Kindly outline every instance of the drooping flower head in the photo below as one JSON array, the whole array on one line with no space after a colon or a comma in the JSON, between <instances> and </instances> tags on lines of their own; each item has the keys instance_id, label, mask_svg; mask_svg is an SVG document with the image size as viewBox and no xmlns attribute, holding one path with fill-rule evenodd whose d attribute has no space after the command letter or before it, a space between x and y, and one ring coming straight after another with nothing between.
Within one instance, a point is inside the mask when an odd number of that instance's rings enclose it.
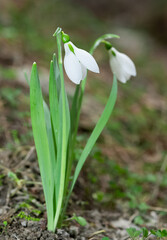
<instances>
[{"instance_id":1,"label":"drooping flower head","mask_svg":"<svg viewBox=\"0 0 167 240\"><path fill-rule=\"evenodd\" d=\"M110 61L110 66L112 71L115 75L117 79L123 83L125 83L129 80L131 76L136 76L136 70L135 66L133 62L126 54L122 53L121 53L114 48L112 46L110 50L109 49Z\"/></svg>"},{"instance_id":2,"label":"drooping flower head","mask_svg":"<svg viewBox=\"0 0 167 240\"><path fill-rule=\"evenodd\" d=\"M64 37L64 32L62 35L62 39L64 43L65 54L64 61L64 66L66 73L70 80L76 84L80 84L81 80L82 80L86 77L87 71L87 69L93 72L98 73L99 73L99 68L95 60L91 54L84 50L76 47L70 40L69 37Z\"/></svg>"}]
</instances>

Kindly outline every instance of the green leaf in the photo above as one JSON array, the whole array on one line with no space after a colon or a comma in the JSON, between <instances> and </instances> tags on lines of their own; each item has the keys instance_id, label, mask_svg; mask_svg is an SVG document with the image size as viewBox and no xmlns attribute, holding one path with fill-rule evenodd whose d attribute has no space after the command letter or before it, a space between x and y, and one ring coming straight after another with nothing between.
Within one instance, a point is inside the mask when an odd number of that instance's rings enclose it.
<instances>
[{"instance_id":1,"label":"green leaf","mask_svg":"<svg viewBox=\"0 0 167 240\"><path fill-rule=\"evenodd\" d=\"M56 228L59 220L62 209L62 205L64 194L65 183L66 171L67 149L68 144L68 140L70 125L70 118L69 109L65 88L64 83L63 68L62 61L61 40L61 33L59 30L56 36L57 36L58 56L58 60L60 75L61 88L59 100L59 132L60 130L59 139L59 144L57 150L57 178L59 179L57 182L58 190L56 190L56 195L58 196L58 200L56 209L56 213L54 219L54 228Z\"/></svg>"},{"instance_id":2,"label":"green leaf","mask_svg":"<svg viewBox=\"0 0 167 240\"><path fill-rule=\"evenodd\" d=\"M71 218L80 224L82 226L86 226L87 224L87 223L86 219L80 216L76 216L74 213L74 216Z\"/></svg>"},{"instance_id":3,"label":"green leaf","mask_svg":"<svg viewBox=\"0 0 167 240\"><path fill-rule=\"evenodd\" d=\"M126 229L126 230L130 237L134 239L134 238L138 237L141 233L141 231L137 230L134 228L130 228Z\"/></svg>"},{"instance_id":4,"label":"green leaf","mask_svg":"<svg viewBox=\"0 0 167 240\"><path fill-rule=\"evenodd\" d=\"M66 179L65 190L65 194L66 194L69 183L69 181L71 174L72 165L74 157L74 150L76 138L77 130L77 123L78 106L78 102L80 86L78 85L77 84L74 96L72 102L71 113L70 111L71 122L69 138L68 147L68 159L66 171Z\"/></svg>"},{"instance_id":5,"label":"green leaf","mask_svg":"<svg viewBox=\"0 0 167 240\"><path fill-rule=\"evenodd\" d=\"M114 76L112 89L107 103L103 112L91 135L88 140L86 145L83 151L76 167L72 183L69 195L72 191L79 174L82 168L82 167L86 160L89 154L98 138L102 131L108 121L114 107L116 101L117 93L117 81L115 76Z\"/></svg>"},{"instance_id":6,"label":"green leaf","mask_svg":"<svg viewBox=\"0 0 167 240\"><path fill-rule=\"evenodd\" d=\"M138 237L142 232L139 230L138 230L134 233L134 237Z\"/></svg>"},{"instance_id":7,"label":"green leaf","mask_svg":"<svg viewBox=\"0 0 167 240\"><path fill-rule=\"evenodd\" d=\"M12 181L14 181L19 185L21 180L19 180L19 179L15 173L10 171L9 173L8 171L8 177L12 179Z\"/></svg>"},{"instance_id":8,"label":"green leaf","mask_svg":"<svg viewBox=\"0 0 167 240\"><path fill-rule=\"evenodd\" d=\"M150 231L152 234L160 238L166 237L167 236L167 232L164 228L164 230L156 230L158 231L152 230Z\"/></svg>"},{"instance_id":9,"label":"green leaf","mask_svg":"<svg viewBox=\"0 0 167 240\"><path fill-rule=\"evenodd\" d=\"M100 240L111 240L107 237L104 237Z\"/></svg>"},{"instance_id":10,"label":"green leaf","mask_svg":"<svg viewBox=\"0 0 167 240\"><path fill-rule=\"evenodd\" d=\"M147 229L145 228L146 227L142 228L143 237L147 238L148 237L148 233L149 233Z\"/></svg>"},{"instance_id":11,"label":"green leaf","mask_svg":"<svg viewBox=\"0 0 167 240\"><path fill-rule=\"evenodd\" d=\"M59 27L58 27L53 35L55 37L56 37L61 33L62 29Z\"/></svg>"},{"instance_id":12,"label":"green leaf","mask_svg":"<svg viewBox=\"0 0 167 240\"><path fill-rule=\"evenodd\" d=\"M142 225L144 222L143 218L141 216L137 216L136 218L135 216L134 222L135 224Z\"/></svg>"},{"instance_id":13,"label":"green leaf","mask_svg":"<svg viewBox=\"0 0 167 240\"><path fill-rule=\"evenodd\" d=\"M74 133L76 124L75 125L76 121L75 120L77 115L78 109L78 104L80 89L80 85L77 85L75 91L74 96L72 101L71 114L71 134L72 134Z\"/></svg>"},{"instance_id":14,"label":"green leaf","mask_svg":"<svg viewBox=\"0 0 167 240\"><path fill-rule=\"evenodd\" d=\"M142 202L143 203L140 203L138 207L141 211L145 211L149 209L149 207L146 203Z\"/></svg>"},{"instance_id":15,"label":"green leaf","mask_svg":"<svg viewBox=\"0 0 167 240\"><path fill-rule=\"evenodd\" d=\"M54 136L52 128L50 113L49 109L45 101L43 101L44 112L45 116L46 129L47 131L48 141L50 154L51 168L52 173L52 177L51 181L53 182L53 187L54 189L57 184L56 173L56 159L56 145L54 140ZM56 195L54 199L53 198L54 211L55 213L56 205Z\"/></svg>"},{"instance_id":16,"label":"green leaf","mask_svg":"<svg viewBox=\"0 0 167 240\"><path fill-rule=\"evenodd\" d=\"M161 231L162 230L157 230L156 232L156 236L159 237L163 237L163 235Z\"/></svg>"},{"instance_id":17,"label":"green leaf","mask_svg":"<svg viewBox=\"0 0 167 240\"><path fill-rule=\"evenodd\" d=\"M93 192L92 197L99 202L102 202L104 198L104 194L105 196L104 192L100 191L98 191L94 193Z\"/></svg>"},{"instance_id":18,"label":"green leaf","mask_svg":"<svg viewBox=\"0 0 167 240\"><path fill-rule=\"evenodd\" d=\"M42 181L45 198L46 202L48 221L48 229L53 231L53 181L52 168L50 156L50 150L48 141L48 137L46 127L45 117L43 105L43 98L38 75L37 66L35 62L32 67L32 69L30 81L30 101L31 119L34 138L37 153L40 170Z\"/></svg>"},{"instance_id":19,"label":"green leaf","mask_svg":"<svg viewBox=\"0 0 167 240\"><path fill-rule=\"evenodd\" d=\"M136 233L136 229L134 228L130 228L126 229L127 232L132 239L134 236L135 231Z\"/></svg>"},{"instance_id":20,"label":"green leaf","mask_svg":"<svg viewBox=\"0 0 167 240\"><path fill-rule=\"evenodd\" d=\"M161 231L162 233L162 237L167 237L167 229L166 231L165 229Z\"/></svg>"},{"instance_id":21,"label":"green leaf","mask_svg":"<svg viewBox=\"0 0 167 240\"><path fill-rule=\"evenodd\" d=\"M30 84L30 82L28 76L26 72L24 72L24 76L26 81L29 86Z\"/></svg>"},{"instance_id":22,"label":"green leaf","mask_svg":"<svg viewBox=\"0 0 167 240\"><path fill-rule=\"evenodd\" d=\"M152 229L152 230L149 231L154 235L156 235L156 231Z\"/></svg>"},{"instance_id":23,"label":"green leaf","mask_svg":"<svg viewBox=\"0 0 167 240\"><path fill-rule=\"evenodd\" d=\"M58 93L56 81L56 78L54 66L54 62L52 61L51 61L50 65L50 69L49 86L49 96L50 110L52 122L52 124L54 132L54 135L56 142L57 147L59 143L58 143L59 125L59 108Z\"/></svg>"},{"instance_id":24,"label":"green leaf","mask_svg":"<svg viewBox=\"0 0 167 240\"><path fill-rule=\"evenodd\" d=\"M100 44L103 40L114 38L121 38L117 35L113 34L105 34L103 35L96 40L90 50L91 55L94 51Z\"/></svg>"},{"instance_id":25,"label":"green leaf","mask_svg":"<svg viewBox=\"0 0 167 240\"><path fill-rule=\"evenodd\" d=\"M59 99L60 94L61 84L60 73L57 61L56 55L54 52L53 57L53 61L55 76L56 82L56 86L58 98Z\"/></svg>"},{"instance_id":26,"label":"green leaf","mask_svg":"<svg viewBox=\"0 0 167 240\"><path fill-rule=\"evenodd\" d=\"M8 224L8 222L7 221L3 221L3 224L6 228Z\"/></svg>"}]
</instances>

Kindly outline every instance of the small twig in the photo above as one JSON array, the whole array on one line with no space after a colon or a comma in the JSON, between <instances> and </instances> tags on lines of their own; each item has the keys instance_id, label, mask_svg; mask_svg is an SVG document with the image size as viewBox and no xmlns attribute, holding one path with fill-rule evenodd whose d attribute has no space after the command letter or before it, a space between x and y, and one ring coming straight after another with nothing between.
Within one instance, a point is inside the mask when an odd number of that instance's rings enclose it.
<instances>
[{"instance_id":1,"label":"small twig","mask_svg":"<svg viewBox=\"0 0 167 240\"><path fill-rule=\"evenodd\" d=\"M131 238L128 236L129 237L126 237L122 240L127 240Z\"/></svg>"},{"instance_id":2,"label":"small twig","mask_svg":"<svg viewBox=\"0 0 167 240\"><path fill-rule=\"evenodd\" d=\"M7 167L1 164L0 163L0 168L6 171L4 172L6 173L11 172L11 170Z\"/></svg>"},{"instance_id":3,"label":"small twig","mask_svg":"<svg viewBox=\"0 0 167 240\"><path fill-rule=\"evenodd\" d=\"M23 180L22 181L24 182L22 183L26 185L27 184L40 185L42 186L42 182L33 181Z\"/></svg>"},{"instance_id":4,"label":"small twig","mask_svg":"<svg viewBox=\"0 0 167 240\"><path fill-rule=\"evenodd\" d=\"M11 184L9 184L9 185L6 197L5 206L8 206L10 199L11 188Z\"/></svg>"},{"instance_id":5,"label":"small twig","mask_svg":"<svg viewBox=\"0 0 167 240\"><path fill-rule=\"evenodd\" d=\"M138 217L139 211L136 211L129 219L130 222L132 222L137 215Z\"/></svg>"},{"instance_id":6,"label":"small twig","mask_svg":"<svg viewBox=\"0 0 167 240\"><path fill-rule=\"evenodd\" d=\"M149 205L149 210L159 211L166 212L167 214L167 209L165 208L158 207L150 206Z\"/></svg>"},{"instance_id":7,"label":"small twig","mask_svg":"<svg viewBox=\"0 0 167 240\"><path fill-rule=\"evenodd\" d=\"M15 239L19 240L21 239L17 237L16 234L13 234L12 237L17 238Z\"/></svg>"},{"instance_id":8,"label":"small twig","mask_svg":"<svg viewBox=\"0 0 167 240\"><path fill-rule=\"evenodd\" d=\"M101 233L104 233L106 231L104 230L99 230L101 231L94 232L89 238L89 240L93 240L93 238L96 234L97 235Z\"/></svg>"},{"instance_id":9,"label":"small twig","mask_svg":"<svg viewBox=\"0 0 167 240\"><path fill-rule=\"evenodd\" d=\"M31 147L29 151L25 157L15 168L16 169L22 168L20 167L23 165L31 158L35 151L35 147L33 147L35 146Z\"/></svg>"}]
</instances>

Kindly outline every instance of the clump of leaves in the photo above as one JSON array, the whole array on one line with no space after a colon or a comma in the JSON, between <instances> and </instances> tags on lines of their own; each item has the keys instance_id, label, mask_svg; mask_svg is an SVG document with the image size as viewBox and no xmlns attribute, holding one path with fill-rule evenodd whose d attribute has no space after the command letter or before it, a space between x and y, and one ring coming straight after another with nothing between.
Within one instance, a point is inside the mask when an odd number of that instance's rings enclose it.
<instances>
[{"instance_id":1,"label":"clump of leaves","mask_svg":"<svg viewBox=\"0 0 167 240\"><path fill-rule=\"evenodd\" d=\"M136 228L130 228L126 229L126 230L132 240L136 240L137 238L138 237L139 237L142 232L139 230L134 229Z\"/></svg>"},{"instance_id":2,"label":"clump of leaves","mask_svg":"<svg viewBox=\"0 0 167 240\"><path fill-rule=\"evenodd\" d=\"M138 240L140 239L145 240L149 239L149 237L153 235L156 236L156 239L166 239L167 235L167 230L163 229L165 230L148 230L148 229L144 227L145 228L140 229L142 230L138 230L135 228L130 228L126 229L127 232L130 238L130 239L134 240Z\"/></svg>"},{"instance_id":3,"label":"clump of leaves","mask_svg":"<svg viewBox=\"0 0 167 240\"><path fill-rule=\"evenodd\" d=\"M165 230L150 230L151 234L155 236L159 239L161 239L165 238L166 239L165 237L167 237L167 230L163 229Z\"/></svg>"}]
</instances>

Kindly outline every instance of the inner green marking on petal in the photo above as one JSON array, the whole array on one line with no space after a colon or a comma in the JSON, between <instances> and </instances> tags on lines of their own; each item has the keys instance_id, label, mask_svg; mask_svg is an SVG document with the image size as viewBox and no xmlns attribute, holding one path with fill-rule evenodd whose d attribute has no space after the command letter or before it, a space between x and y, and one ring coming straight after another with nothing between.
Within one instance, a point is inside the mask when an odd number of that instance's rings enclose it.
<instances>
[{"instance_id":1,"label":"inner green marking on petal","mask_svg":"<svg viewBox=\"0 0 167 240\"><path fill-rule=\"evenodd\" d=\"M112 55L115 57L116 57L116 53L112 50L111 51Z\"/></svg>"},{"instance_id":2,"label":"inner green marking on petal","mask_svg":"<svg viewBox=\"0 0 167 240\"><path fill-rule=\"evenodd\" d=\"M70 51L74 53L74 49L70 43L69 42L68 46L70 50Z\"/></svg>"}]
</instances>

